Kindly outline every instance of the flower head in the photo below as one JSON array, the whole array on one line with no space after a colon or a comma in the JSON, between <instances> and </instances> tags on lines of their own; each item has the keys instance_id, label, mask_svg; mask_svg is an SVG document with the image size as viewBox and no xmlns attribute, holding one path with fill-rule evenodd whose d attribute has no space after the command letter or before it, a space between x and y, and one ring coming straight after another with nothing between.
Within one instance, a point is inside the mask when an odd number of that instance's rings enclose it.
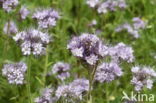
<instances>
[{"instance_id":1,"label":"flower head","mask_svg":"<svg viewBox=\"0 0 156 103\"><path fill-rule=\"evenodd\" d=\"M152 68L144 66L142 67L138 66L134 66L136 67L133 67L131 71L132 71L133 75L133 77L131 81L131 83L135 86L135 90L138 91L142 90L144 86L145 87L149 89L151 89L153 86L153 79L152 81L153 77L156 77L156 73Z\"/></svg>"},{"instance_id":2,"label":"flower head","mask_svg":"<svg viewBox=\"0 0 156 103\"><path fill-rule=\"evenodd\" d=\"M97 67L97 70L95 74L95 80L96 80L102 83L103 82L109 82L113 81L116 77L120 77L123 73L121 70L121 68L119 67L117 63L110 62L112 63L103 63Z\"/></svg>"},{"instance_id":3,"label":"flower head","mask_svg":"<svg viewBox=\"0 0 156 103\"><path fill-rule=\"evenodd\" d=\"M91 65L97 64L96 63L98 60L100 56L99 51L99 49L101 41L96 35L85 33L82 34L82 35L72 38L72 39L67 46L68 49L71 50L72 54L77 57L81 59L87 61L85 62Z\"/></svg>"},{"instance_id":4,"label":"flower head","mask_svg":"<svg viewBox=\"0 0 156 103\"><path fill-rule=\"evenodd\" d=\"M24 75L27 69L27 67L25 63L21 62L13 64L5 64L2 70L2 75L7 77L8 80L10 84L23 84L24 79Z\"/></svg>"},{"instance_id":5,"label":"flower head","mask_svg":"<svg viewBox=\"0 0 156 103\"><path fill-rule=\"evenodd\" d=\"M123 9L127 7L125 0L106 0L106 1L99 3L97 11L99 12L97 13L104 13L104 14L108 12L109 11L116 11L118 7L119 8Z\"/></svg>"},{"instance_id":6,"label":"flower head","mask_svg":"<svg viewBox=\"0 0 156 103\"><path fill-rule=\"evenodd\" d=\"M4 26L3 30L5 34L14 34L18 32L18 29L16 25L13 21L8 21L10 22L7 22Z\"/></svg>"},{"instance_id":7,"label":"flower head","mask_svg":"<svg viewBox=\"0 0 156 103\"><path fill-rule=\"evenodd\" d=\"M121 59L124 60L128 62L133 62L134 60L133 52L134 52L132 48L128 46L123 43L119 43L113 47L110 47L109 50L109 54L112 58L112 60L117 62L118 61Z\"/></svg>"},{"instance_id":8,"label":"flower head","mask_svg":"<svg viewBox=\"0 0 156 103\"><path fill-rule=\"evenodd\" d=\"M41 10L37 11L33 14L32 18L37 19L39 27L42 28L47 28L51 27L56 26L56 22L60 17L59 13L55 10L53 9L44 9L46 10Z\"/></svg>"},{"instance_id":9,"label":"flower head","mask_svg":"<svg viewBox=\"0 0 156 103\"><path fill-rule=\"evenodd\" d=\"M23 54L26 55L30 55L32 53L34 55L40 55L45 53L46 46L50 41L51 37L46 33L44 33L38 30L34 29L28 29L30 30L23 31L16 34L17 35L13 37L14 40L18 42L20 42L21 46L20 44Z\"/></svg>"},{"instance_id":10,"label":"flower head","mask_svg":"<svg viewBox=\"0 0 156 103\"><path fill-rule=\"evenodd\" d=\"M63 80L69 77L70 75L68 71L70 70L70 65L66 63L62 62L58 62L55 64L54 65L52 68L52 72L53 74L57 74L57 77L62 80Z\"/></svg>"},{"instance_id":11,"label":"flower head","mask_svg":"<svg viewBox=\"0 0 156 103\"><path fill-rule=\"evenodd\" d=\"M144 29L146 25L146 23L138 17L135 17L132 19L134 28L138 30L139 29Z\"/></svg>"},{"instance_id":12,"label":"flower head","mask_svg":"<svg viewBox=\"0 0 156 103\"><path fill-rule=\"evenodd\" d=\"M8 12L12 11L18 4L19 3L18 0L2 0L2 6L5 11Z\"/></svg>"},{"instance_id":13,"label":"flower head","mask_svg":"<svg viewBox=\"0 0 156 103\"><path fill-rule=\"evenodd\" d=\"M132 25L127 23L124 24L119 26L120 27L117 27L115 31L118 32L122 31L123 30L127 30L127 32L135 38L139 38L140 36L139 31L140 29L144 29L146 25L146 23L138 17L136 17L132 19L133 23Z\"/></svg>"},{"instance_id":14,"label":"flower head","mask_svg":"<svg viewBox=\"0 0 156 103\"><path fill-rule=\"evenodd\" d=\"M99 2L99 0L87 0L87 4L91 7L94 8Z\"/></svg>"},{"instance_id":15,"label":"flower head","mask_svg":"<svg viewBox=\"0 0 156 103\"><path fill-rule=\"evenodd\" d=\"M88 91L89 89L89 81L85 79L77 79L75 80L69 84L67 85L63 85L58 87L56 91L56 97L60 98L63 97L69 101L71 101L73 99L80 99L81 101L84 92Z\"/></svg>"},{"instance_id":16,"label":"flower head","mask_svg":"<svg viewBox=\"0 0 156 103\"><path fill-rule=\"evenodd\" d=\"M22 6L19 12L21 16L21 19L26 19L26 18L29 14L30 13L28 9L27 8L23 6L23 8Z\"/></svg>"},{"instance_id":17,"label":"flower head","mask_svg":"<svg viewBox=\"0 0 156 103\"><path fill-rule=\"evenodd\" d=\"M41 96L34 99L36 100L33 102L38 103L55 103L53 102L57 99L56 98L52 96L53 90L54 89L48 88L44 88L46 89L42 90Z\"/></svg>"}]
</instances>

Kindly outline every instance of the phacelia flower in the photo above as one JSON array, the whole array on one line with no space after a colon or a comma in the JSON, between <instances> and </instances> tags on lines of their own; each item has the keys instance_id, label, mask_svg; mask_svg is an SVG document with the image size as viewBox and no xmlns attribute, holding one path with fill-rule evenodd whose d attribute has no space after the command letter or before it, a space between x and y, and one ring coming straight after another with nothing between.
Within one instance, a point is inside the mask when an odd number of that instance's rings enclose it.
<instances>
[{"instance_id":1,"label":"phacelia flower","mask_svg":"<svg viewBox=\"0 0 156 103\"><path fill-rule=\"evenodd\" d=\"M70 77L70 73L68 72L70 69L70 65L67 63L61 62L59 62L55 64L54 65L52 68L52 73L57 75L58 78L62 80L66 79L66 78Z\"/></svg>"},{"instance_id":2,"label":"phacelia flower","mask_svg":"<svg viewBox=\"0 0 156 103\"><path fill-rule=\"evenodd\" d=\"M27 8L23 6L23 8L22 6L19 12L21 17L21 19L26 19L26 18L29 14L30 13L28 9Z\"/></svg>"},{"instance_id":3,"label":"phacelia flower","mask_svg":"<svg viewBox=\"0 0 156 103\"><path fill-rule=\"evenodd\" d=\"M119 26L120 27L117 27L115 31L118 32L120 32L124 30L128 30L126 31L135 38L139 38L140 36L139 31L140 29L144 29L146 25L146 23L138 17L134 17L136 18L133 18L132 22L133 20L133 24L132 25L127 23L124 24Z\"/></svg>"},{"instance_id":4,"label":"phacelia flower","mask_svg":"<svg viewBox=\"0 0 156 103\"><path fill-rule=\"evenodd\" d=\"M85 62L91 65L97 64L96 63L101 55L100 56L99 49L101 48L99 48L101 44L101 40L95 35L86 33L83 33L82 35L75 37L72 38L72 39L67 46L67 50L68 48L72 53L75 56L81 59L87 61Z\"/></svg>"},{"instance_id":5,"label":"phacelia flower","mask_svg":"<svg viewBox=\"0 0 156 103\"><path fill-rule=\"evenodd\" d=\"M101 1L97 0L87 0L87 4L91 7L93 8Z\"/></svg>"},{"instance_id":6,"label":"phacelia flower","mask_svg":"<svg viewBox=\"0 0 156 103\"><path fill-rule=\"evenodd\" d=\"M55 93L57 98L61 98L62 97L68 100L69 101L71 101L73 99L77 99L82 100L83 93L89 90L89 81L85 79L77 79L75 80L69 84L67 85L63 85L58 87L56 91L56 93Z\"/></svg>"},{"instance_id":7,"label":"phacelia flower","mask_svg":"<svg viewBox=\"0 0 156 103\"><path fill-rule=\"evenodd\" d=\"M3 31L5 34L14 34L18 32L18 29L16 25L13 21L11 21L7 22L4 26Z\"/></svg>"},{"instance_id":8,"label":"phacelia flower","mask_svg":"<svg viewBox=\"0 0 156 103\"><path fill-rule=\"evenodd\" d=\"M25 63L21 62L13 64L5 64L2 70L2 75L7 77L8 80L10 84L23 84L24 80L24 75L27 69L27 67Z\"/></svg>"},{"instance_id":9,"label":"phacelia flower","mask_svg":"<svg viewBox=\"0 0 156 103\"><path fill-rule=\"evenodd\" d=\"M125 0L106 0L106 1L99 3L98 7L97 8L98 13L104 13L104 14L110 11L116 11L117 9L118 8L123 9L127 7Z\"/></svg>"},{"instance_id":10,"label":"phacelia flower","mask_svg":"<svg viewBox=\"0 0 156 103\"><path fill-rule=\"evenodd\" d=\"M133 52L134 52L132 48L133 47L128 46L123 43L119 43L113 47L110 47L108 51L110 53L108 53L112 58L112 60L117 62L121 60L127 61L129 63L134 61L134 59Z\"/></svg>"},{"instance_id":11,"label":"phacelia flower","mask_svg":"<svg viewBox=\"0 0 156 103\"><path fill-rule=\"evenodd\" d=\"M38 22L39 27L42 28L47 28L56 26L56 23L57 21L60 17L59 13L55 10L53 9L44 9L46 10L41 10L37 11L33 14L32 18L36 19Z\"/></svg>"},{"instance_id":12,"label":"phacelia flower","mask_svg":"<svg viewBox=\"0 0 156 103\"><path fill-rule=\"evenodd\" d=\"M47 33L44 33L38 30L34 29L28 29L30 30L23 31L16 34L17 35L13 37L14 40L20 43L21 48L24 55L30 55L32 53L34 55L38 55L45 54L46 46L49 42L50 42L51 38Z\"/></svg>"},{"instance_id":13,"label":"phacelia flower","mask_svg":"<svg viewBox=\"0 0 156 103\"><path fill-rule=\"evenodd\" d=\"M121 25L118 27L117 27L115 31L118 32L120 32L124 30L128 30L126 31L135 38L139 38L140 36L139 31L134 29L130 24L126 23L122 25Z\"/></svg>"},{"instance_id":14,"label":"phacelia flower","mask_svg":"<svg viewBox=\"0 0 156 103\"><path fill-rule=\"evenodd\" d=\"M2 6L5 11L8 12L12 11L19 3L18 0L2 0Z\"/></svg>"},{"instance_id":15,"label":"phacelia flower","mask_svg":"<svg viewBox=\"0 0 156 103\"><path fill-rule=\"evenodd\" d=\"M152 89L153 85L153 78L155 78L156 77L156 73L152 68L144 66L143 67L137 66L131 68L133 69L131 70L133 74L133 79L132 77L131 83L135 86L135 90L138 91L142 90L144 87L149 88L147 89Z\"/></svg>"},{"instance_id":16,"label":"phacelia flower","mask_svg":"<svg viewBox=\"0 0 156 103\"><path fill-rule=\"evenodd\" d=\"M116 77L120 77L123 73L121 69L117 63L109 62L111 63L103 63L97 67L97 69L95 75L95 80L96 80L102 83L105 82L109 82L113 81Z\"/></svg>"},{"instance_id":17,"label":"phacelia flower","mask_svg":"<svg viewBox=\"0 0 156 103\"><path fill-rule=\"evenodd\" d=\"M52 96L53 91L54 93L53 89L49 88L45 88L42 92L40 97L35 98L35 101L33 102L38 103L54 103L56 99L56 98Z\"/></svg>"},{"instance_id":18,"label":"phacelia flower","mask_svg":"<svg viewBox=\"0 0 156 103\"><path fill-rule=\"evenodd\" d=\"M97 24L97 22L94 18L88 26L96 26Z\"/></svg>"},{"instance_id":19,"label":"phacelia flower","mask_svg":"<svg viewBox=\"0 0 156 103\"><path fill-rule=\"evenodd\" d=\"M146 23L138 17L135 17L131 20L133 21L133 25L134 29L138 30L139 29L144 29L146 25Z\"/></svg>"},{"instance_id":20,"label":"phacelia flower","mask_svg":"<svg viewBox=\"0 0 156 103\"><path fill-rule=\"evenodd\" d=\"M71 87L71 91L73 91L75 93L76 97L77 97L82 100L83 93L89 91L89 80L85 79L86 78L82 78L80 79L76 79L68 85Z\"/></svg>"}]
</instances>

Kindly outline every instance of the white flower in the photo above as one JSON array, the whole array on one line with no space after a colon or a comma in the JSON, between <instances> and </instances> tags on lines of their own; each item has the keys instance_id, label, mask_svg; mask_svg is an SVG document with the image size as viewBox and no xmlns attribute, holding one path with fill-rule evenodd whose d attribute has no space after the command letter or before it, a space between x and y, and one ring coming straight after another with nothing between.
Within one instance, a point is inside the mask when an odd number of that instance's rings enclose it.
<instances>
[{"instance_id":1,"label":"white flower","mask_svg":"<svg viewBox=\"0 0 156 103\"><path fill-rule=\"evenodd\" d=\"M99 0L87 0L87 4L91 7L94 8L99 2Z\"/></svg>"}]
</instances>

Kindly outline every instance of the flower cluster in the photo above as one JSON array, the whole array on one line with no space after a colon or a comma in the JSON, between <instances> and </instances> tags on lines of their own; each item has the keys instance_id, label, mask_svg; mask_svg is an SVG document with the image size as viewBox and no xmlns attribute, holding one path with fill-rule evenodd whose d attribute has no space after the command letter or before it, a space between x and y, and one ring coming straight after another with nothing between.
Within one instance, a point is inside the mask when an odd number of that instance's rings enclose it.
<instances>
[{"instance_id":1,"label":"flower cluster","mask_svg":"<svg viewBox=\"0 0 156 103\"><path fill-rule=\"evenodd\" d=\"M53 90L54 89L49 88L45 88L42 92L40 97L35 98L35 101L33 102L38 103L54 103L54 102L56 98L52 96Z\"/></svg>"},{"instance_id":2,"label":"flower cluster","mask_svg":"<svg viewBox=\"0 0 156 103\"><path fill-rule=\"evenodd\" d=\"M69 84L67 85L63 85L58 87L56 91L56 96L57 98L61 98L62 97L67 99L67 97L69 102L69 99L80 99L81 101L84 92L88 91L89 89L89 81L85 79L77 79L75 80Z\"/></svg>"},{"instance_id":3,"label":"flower cluster","mask_svg":"<svg viewBox=\"0 0 156 103\"><path fill-rule=\"evenodd\" d=\"M119 43L113 47L109 47L108 52L108 53L112 58L113 61L117 62L121 60L121 59L128 62L129 63L134 61L134 59L133 52L134 52L132 48L133 47L128 46L121 42L122 43Z\"/></svg>"},{"instance_id":4,"label":"flower cluster","mask_svg":"<svg viewBox=\"0 0 156 103\"><path fill-rule=\"evenodd\" d=\"M24 77L25 71L26 73L27 68L26 64L22 62L18 62L20 63L10 64L5 64L2 70L2 75L6 76L10 84L23 84Z\"/></svg>"},{"instance_id":5,"label":"flower cluster","mask_svg":"<svg viewBox=\"0 0 156 103\"><path fill-rule=\"evenodd\" d=\"M96 64L97 60L98 60L100 55L99 51L99 47L101 42L99 38L95 35L86 33L84 33L80 36L76 37L72 38L72 39L67 46L67 49L71 50L72 54L77 57L81 59L86 61L88 64L92 65Z\"/></svg>"},{"instance_id":6,"label":"flower cluster","mask_svg":"<svg viewBox=\"0 0 156 103\"><path fill-rule=\"evenodd\" d=\"M18 4L19 3L18 0L1 0L3 9L7 12L9 12L13 10Z\"/></svg>"},{"instance_id":7,"label":"flower cluster","mask_svg":"<svg viewBox=\"0 0 156 103\"><path fill-rule=\"evenodd\" d=\"M135 86L135 90L138 91L142 90L143 88L144 87L148 87L146 88L151 89L153 86L153 79L152 81L153 77L156 77L156 73L152 68L144 66L145 67L136 66L131 69L133 70L131 70L133 74L133 79L132 77L131 83Z\"/></svg>"},{"instance_id":8,"label":"flower cluster","mask_svg":"<svg viewBox=\"0 0 156 103\"><path fill-rule=\"evenodd\" d=\"M132 25L127 23L124 24L119 26L120 27L117 27L115 31L118 32L122 31L123 30L127 30L127 32L135 38L139 38L140 37L139 32L140 29L144 29L146 25L146 23L138 17L134 17L136 18L133 18L132 22L133 20L133 24Z\"/></svg>"},{"instance_id":9,"label":"flower cluster","mask_svg":"<svg viewBox=\"0 0 156 103\"><path fill-rule=\"evenodd\" d=\"M26 18L29 14L30 13L28 9L27 8L23 6L23 8L22 6L19 12L21 17L21 19L26 19Z\"/></svg>"},{"instance_id":10,"label":"flower cluster","mask_svg":"<svg viewBox=\"0 0 156 103\"><path fill-rule=\"evenodd\" d=\"M133 49L131 47L127 46L126 45L122 43L118 43L118 44L112 47L109 47L103 44L99 38L95 35L91 34L83 33L81 36L75 37L71 40L67 46L68 49L71 50L72 54L77 57L81 59L86 61L87 63L91 65L95 65L98 60L102 58L100 57L111 56L112 60L113 61L117 62L121 60L120 59L124 60L128 62L133 62L134 58L133 53Z\"/></svg>"},{"instance_id":11,"label":"flower cluster","mask_svg":"<svg viewBox=\"0 0 156 103\"><path fill-rule=\"evenodd\" d=\"M91 7L94 8L98 3L99 5L100 0L87 0L87 4Z\"/></svg>"},{"instance_id":12,"label":"flower cluster","mask_svg":"<svg viewBox=\"0 0 156 103\"><path fill-rule=\"evenodd\" d=\"M70 73L68 72L70 69L70 65L66 63L62 62L57 62L57 63L53 65L52 69L52 73L55 74L57 74L57 78L61 79L62 80L63 80L69 77L70 75Z\"/></svg>"},{"instance_id":13,"label":"flower cluster","mask_svg":"<svg viewBox=\"0 0 156 103\"><path fill-rule=\"evenodd\" d=\"M46 10L41 10L37 11L33 14L32 18L37 19L39 27L42 28L47 28L51 27L56 26L56 22L60 17L59 13L55 10L53 9L44 9Z\"/></svg>"},{"instance_id":14,"label":"flower cluster","mask_svg":"<svg viewBox=\"0 0 156 103\"><path fill-rule=\"evenodd\" d=\"M11 21L7 22L4 26L3 31L5 34L14 34L18 32L18 29L16 25L13 21Z\"/></svg>"},{"instance_id":15,"label":"flower cluster","mask_svg":"<svg viewBox=\"0 0 156 103\"><path fill-rule=\"evenodd\" d=\"M104 13L104 14L108 12L109 11L116 11L117 9L118 8L123 9L127 7L125 0L107 0L103 2L99 0L87 0L87 4L91 7L93 8L97 8L98 13Z\"/></svg>"},{"instance_id":16,"label":"flower cluster","mask_svg":"<svg viewBox=\"0 0 156 103\"><path fill-rule=\"evenodd\" d=\"M30 55L32 53L34 55L40 55L45 53L46 47L45 49L46 45L50 42L50 36L46 33L44 33L38 30L34 29L28 29L30 30L20 32L16 34L17 35L13 37L14 40L18 42L20 42L21 46L20 44L23 54L26 55Z\"/></svg>"},{"instance_id":17,"label":"flower cluster","mask_svg":"<svg viewBox=\"0 0 156 103\"><path fill-rule=\"evenodd\" d=\"M105 82L110 82L116 78L116 77L120 77L123 73L121 70L121 68L117 65L119 64L115 63L111 62L112 63L103 63L97 67L97 69L95 75L95 80L96 80L102 83Z\"/></svg>"}]
</instances>

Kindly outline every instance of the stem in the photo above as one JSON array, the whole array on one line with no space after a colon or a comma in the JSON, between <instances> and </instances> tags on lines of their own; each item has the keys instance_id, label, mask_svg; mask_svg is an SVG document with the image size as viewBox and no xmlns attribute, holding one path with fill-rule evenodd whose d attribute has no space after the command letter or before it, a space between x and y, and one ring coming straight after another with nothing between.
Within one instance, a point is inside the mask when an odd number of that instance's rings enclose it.
<instances>
[{"instance_id":1,"label":"stem","mask_svg":"<svg viewBox=\"0 0 156 103\"><path fill-rule=\"evenodd\" d=\"M106 82L106 103L109 103L109 99L107 98L109 98L108 87Z\"/></svg>"},{"instance_id":2,"label":"stem","mask_svg":"<svg viewBox=\"0 0 156 103\"><path fill-rule=\"evenodd\" d=\"M5 45L3 52L4 59L6 59L6 55L8 50L8 44L9 38L7 37L4 45ZM8 21L7 30L7 36L9 36L10 23L10 19L8 19L7 23Z\"/></svg>"},{"instance_id":3,"label":"stem","mask_svg":"<svg viewBox=\"0 0 156 103\"><path fill-rule=\"evenodd\" d=\"M46 53L45 62L44 69L43 82L43 88L45 86L46 82L47 69L48 65L48 56L49 58L48 49L48 45L46 49Z\"/></svg>"},{"instance_id":4,"label":"stem","mask_svg":"<svg viewBox=\"0 0 156 103\"><path fill-rule=\"evenodd\" d=\"M31 71L30 68L31 70L31 56L28 56L27 59L28 66L27 73L27 91L28 95L29 103L32 103L31 96L31 88L29 87L31 87L30 83L31 85L30 79L31 73L30 75Z\"/></svg>"},{"instance_id":5,"label":"stem","mask_svg":"<svg viewBox=\"0 0 156 103\"><path fill-rule=\"evenodd\" d=\"M89 85L88 98L89 103L92 103L92 90L93 82L95 74L97 68L97 64L95 67L94 65L93 71L89 73L90 75L89 81Z\"/></svg>"}]
</instances>

